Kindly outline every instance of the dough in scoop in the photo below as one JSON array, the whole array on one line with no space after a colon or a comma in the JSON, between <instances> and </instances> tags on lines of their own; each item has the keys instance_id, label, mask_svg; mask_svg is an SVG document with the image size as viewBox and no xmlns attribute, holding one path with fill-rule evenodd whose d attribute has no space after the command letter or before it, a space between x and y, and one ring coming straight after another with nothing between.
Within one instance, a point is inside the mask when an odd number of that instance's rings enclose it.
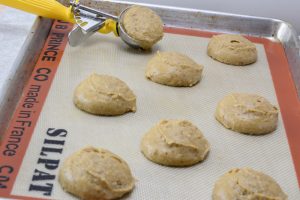
<instances>
[{"instance_id":1,"label":"dough in scoop","mask_svg":"<svg viewBox=\"0 0 300 200\"><path fill-rule=\"evenodd\" d=\"M145 75L146 77L154 82L165 85L172 86L181 87L185 87L189 86L190 87L194 85L200 81L202 75L203 67L202 65L198 64L193 60L187 56L179 53L173 52L158 52L148 63Z\"/></svg>"},{"instance_id":2,"label":"dough in scoop","mask_svg":"<svg viewBox=\"0 0 300 200\"><path fill-rule=\"evenodd\" d=\"M220 101L217 107L215 115L216 119L225 127L234 131L247 134L257 135L266 134L272 132L276 129L277 125L278 117L278 109L274 106L266 99L257 95L251 94L234 93L227 96Z\"/></svg>"},{"instance_id":3,"label":"dough in scoop","mask_svg":"<svg viewBox=\"0 0 300 200\"><path fill-rule=\"evenodd\" d=\"M193 165L205 159L210 149L210 145L199 129L190 122L185 120L162 120L152 128L146 133L142 139L141 144L141 150L145 157L154 162L162 165L173 166L188 166Z\"/></svg>"},{"instance_id":4,"label":"dough in scoop","mask_svg":"<svg viewBox=\"0 0 300 200\"><path fill-rule=\"evenodd\" d=\"M124 17L122 17L123 26L125 30L125 32L137 42L138 42L140 46L144 49L149 49L157 42L163 38L163 23L160 17L152 10L148 8L143 6L138 6L136 5L131 7L124 13Z\"/></svg>"},{"instance_id":5,"label":"dough in scoop","mask_svg":"<svg viewBox=\"0 0 300 200\"><path fill-rule=\"evenodd\" d=\"M105 200L116 199L131 191L134 187L134 182L135 182L128 165L123 159L107 150L99 148L87 147L75 153L66 159L59 171L59 182L64 190L84 200L96 200L101 199Z\"/></svg>"},{"instance_id":6,"label":"dough in scoop","mask_svg":"<svg viewBox=\"0 0 300 200\"><path fill-rule=\"evenodd\" d=\"M75 91L73 100L75 105L80 109L89 113L100 115L120 115L131 111L136 112L136 97L134 94L126 84L126 83L115 77L107 75L92 74L85 80L81 82L78 86Z\"/></svg>"},{"instance_id":7,"label":"dough in scoop","mask_svg":"<svg viewBox=\"0 0 300 200\"><path fill-rule=\"evenodd\" d=\"M219 178L214 187L213 192L213 200L287 200L288 198L287 196L273 178L263 173L254 170L249 168L244 168L240 169L233 169L224 175Z\"/></svg>"},{"instance_id":8,"label":"dough in scoop","mask_svg":"<svg viewBox=\"0 0 300 200\"><path fill-rule=\"evenodd\" d=\"M244 66L242 65L247 65L256 62L257 58L257 52L256 47L252 42L240 35L222 34L221 35L217 35L212 37L208 45L207 52L208 55L214 59L218 61L226 64Z\"/></svg>"}]
</instances>

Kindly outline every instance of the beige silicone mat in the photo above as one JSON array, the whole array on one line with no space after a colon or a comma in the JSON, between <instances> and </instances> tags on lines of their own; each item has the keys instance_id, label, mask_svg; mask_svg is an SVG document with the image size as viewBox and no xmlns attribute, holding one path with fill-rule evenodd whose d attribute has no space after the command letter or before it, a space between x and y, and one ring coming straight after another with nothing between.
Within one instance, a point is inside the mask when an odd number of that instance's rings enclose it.
<instances>
[{"instance_id":1,"label":"beige silicone mat","mask_svg":"<svg viewBox=\"0 0 300 200\"><path fill-rule=\"evenodd\" d=\"M97 34L93 36L82 46L75 48L67 47L49 93L19 173L12 194L42 197L41 193L28 192L28 184L31 180L35 168L40 168L36 165L45 137L45 133L48 128L62 128L68 131L63 152L57 159L63 159L79 149L89 145L106 148L119 155L128 162L137 181L136 186L132 193L124 198L138 200L192 200L196 199L207 200L211 199L212 189L217 178L232 168L241 167L249 167L266 173L275 178L288 195L290 200L298 200L300 197L293 165L282 120L280 115L278 128L274 133L260 137L242 135L226 129L214 119L214 112L218 101L231 92L245 92L258 94L265 97L274 104L278 105L263 45L257 45L259 57L258 62L250 66L240 67L225 65L213 60L206 55L206 49L209 39L197 37L171 34L165 34L163 41L159 43L151 53L145 53L133 50L114 37ZM174 168L161 166L153 163L144 158L140 152L139 145L141 138L146 131L161 119L188 119L201 129L211 144L211 151L205 162L187 168ZM115 76L126 82L137 96L137 112L115 117L104 117L91 115L81 111L74 106L72 102L73 91L80 82L93 72ZM177 88L160 85L147 80L144 76L144 72L147 61L152 57L157 50L164 51L177 51L188 55L198 62L204 65L204 75L202 81L193 88ZM66 200L75 198L62 190L56 178L52 198Z\"/></svg>"}]
</instances>

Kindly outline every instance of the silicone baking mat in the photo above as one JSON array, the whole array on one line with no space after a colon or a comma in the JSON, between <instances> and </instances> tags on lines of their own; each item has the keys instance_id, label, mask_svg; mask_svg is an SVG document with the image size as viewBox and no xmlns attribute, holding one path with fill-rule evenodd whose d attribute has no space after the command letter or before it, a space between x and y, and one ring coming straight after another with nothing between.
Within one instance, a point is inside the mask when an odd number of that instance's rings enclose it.
<instances>
[{"instance_id":1,"label":"silicone baking mat","mask_svg":"<svg viewBox=\"0 0 300 200\"><path fill-rule=\"evenodd\" d=\"M254 64L242 67L225 65L207 57L206 48L212 34L194 30L167 28L164 39L150 52L144 52L131 49L118 38L96 34L79 47L73 48L66 45L66 36L71 26L62 22L55 22L39 61L27 86L1 146L0 171L1 175L0 196L18 199L77 199L71 195L63 191L58 182L57 177L59 167L65 158L74 152L86 146L92 146L105 148L117 154L127 161L136 180L136 188L123 199L139 200L168 199L176 200L211 199L213 186L217 178L232 168L249 167L264 172L275 179L292 200L300 199L295 168L299 167L295 143L299 139L294 133L299 130L299 105L281 45L264 39L249 38L256 43L258 51L258 61ZM187 119L200 128L211 144L211 151L205 161L191 167L179 168L160 166L149 161L140 152L139 145L143 134L161 119ZM231 92L242 92L258 94L265 97L273 104L280 105L281 112L276 132L263 136L247 136L227 130L214 119L214 112L218 101ZM75 87L91 73L107 74L115 76L126 82L137 96L137 112L114 117L107 117L91 115L78 109L73 105L72 98ZM144 73L147 62L158 51L176 51L188 55L196 61L204 65L204 74L200 83L190 88L178 88L159 85L146 79ZM293 166L292 154L295 160Z\"/></svg>"}]
</instances>

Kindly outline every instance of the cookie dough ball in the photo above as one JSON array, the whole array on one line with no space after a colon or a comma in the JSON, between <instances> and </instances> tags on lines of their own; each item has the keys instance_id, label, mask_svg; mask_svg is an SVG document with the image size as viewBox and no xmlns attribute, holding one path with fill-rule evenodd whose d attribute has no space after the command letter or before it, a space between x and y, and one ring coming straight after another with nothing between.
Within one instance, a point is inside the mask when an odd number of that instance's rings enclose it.
<instances>
[{"instance_id":1,"label":"cookie dough ball","mask_svg":"<svg viewBox=\"0 0 300 200\"><path fill-rule=\"evenodd\" d=\"M155 12L148 8L143 6L131 6L125 13L123 18L122 16L123 27L126 33L131 37L144 49L149 49L157 42L162 39L163 35L163 23L161 19Z\"/></svg>"},{"instance_id":2,"label":"cookie dough ball","mask_svg":"<svg viewBox=\"0 0 300 200\"><path fill-rule=\"evenodd\" d=\"M154 162L162 165L173 166L189 166L197 163L205 159L206 156L210 149L210 145L199 129L190 122L183 120L162 120L151 129L151 130L146 133L142 139L141 144L141 150L145 157Z\"/></svg>"},{"instance_id":3,"label":"cookie dough ball","mask_svg":"<svg viewBox=\"0 0 300 200\"><path fill-rule=\"evenodd\" d=\"M257 58L257 53L256 46L250 41L242 36L238 35L224 34L219 35L213 36L208 45L207 52L208 55L214 59L218 61L226 64L235 65L240 65L238 66L247 65L256 62Z\"/></svg>"},{"instance_id":4,"label":"cookie dough ball","mask_svg":"<svg viewBox=\"0 0 300 200\"><path fill-rule=\"evenodd\" d=\"M265 134L269 133L273 131L277 128L278 114L278 109L274 106L265 98L257 95L251 94L234 93L227 96L220 101L217 107L215 115L216 119L225 127L234 131L247 134L258 135Z\"/></svg>"},{"instance_id":5,"label":"cookie dough ball","mask_svg":"<svg viewBox=\"0 0 300 200\"><path fill-rule=\"evenodd\" d=\"M134 94L126 84L126 83L115 77L107 75L92 74L85 80L80 83L77 87L75 91L73 100L75 105L80 109L89 113L99 115L106 115L110 116L115 115L120 115L131 111L136 112L136 97Z\"/></svg>"},{"instance_id":6,"label":"cookie dough ball","mask_svg":"<svg viewBox=\"0 0 300 200\"><path fill-rule=\"evenodd\" d=\"M59 182L64 190L84 200L96 200L100 199L107 200L119 198L131 191L134 187L134 182L135 182L128 165L123 159L107 150L99 148L87 147L76 152L65 160L59 172Z\"/></svg>"},{"instance_id":7,"label":"cookie dough ball","mask_svg":"<svg viewBox=\"0 0 300 200\"><path fill-rule=\"evenodd\" d=\"M267 175L249 168L244 168L240 169L233 169L224 175L219 178L214 187L213 192L213 200L288 200L287 196L273 178Z\"/></svg>"},{"instance_id":8,"label":"cookie dough ball","mask_svg":"<svg viewBox=\"0 0 300 200\"><path fill-rule=\"evenodd\" d=\"M198 64L193 60L187 56L179 53L173 52L161 52L163 53L158 52L148 63L145 75L149 79L157 83L170 86L183 87L189 86L190 87L194 85L200 81L202 75L203 67L202 65Z\"/></svg>"}]
</instances>

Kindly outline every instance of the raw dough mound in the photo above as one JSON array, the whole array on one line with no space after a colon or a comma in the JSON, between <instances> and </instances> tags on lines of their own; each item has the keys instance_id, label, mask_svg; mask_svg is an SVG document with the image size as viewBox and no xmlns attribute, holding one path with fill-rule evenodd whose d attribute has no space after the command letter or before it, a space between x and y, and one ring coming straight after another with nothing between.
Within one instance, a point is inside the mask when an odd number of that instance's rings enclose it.
<instances>
[{"instance_id":1,"label":"raw dough mound","mask_svg":"<svg viewBox=\"0 0 300 200\"><path fill-rule=\"evenodd\" d=\"M203 66L198 64L187 56L179 53L173 52L161 52L163 53L158 52L149 62L147 66L146 73L146 77L154 82L165 85L172 86L183 87L190 86L190 87L198 83L202 76Z\"/></svg>"},{"instance_id":2,"label":"raw dough mound","mask_svg":"<svg viewBox=\"0 0 300 200\"><path fill-rule=\"evenodd\" d=\"M136 40L143 49L149 49L157 42L162 39L163 35L163 23L161 19L155 12L148 8L143 6L133 6L127 10L124 15L123 20L123 25L126 33L135 40Z\"/></svg>"},{"instance_id":3,"label":"raw dough mound","mask_svg":"<svg viewBox=\"0 0 300 200\"><path fill-rule=\"evenodd\" d=\"M126 162L118 156L105 149L91 147L87 147L76 152L65 160L59 172L59 181L63 189L68 192L84 200L96 200L100 199L107 200L118 198L131 191L134 187L134 179Z\"/></svg>"},{"instance_id":4,"label":"raw dough mound","mask_svg":"<svg viewBox=\"0 0 300 200\"><path fill-rule=\"evenodd\" d=\"M215 115L216 119L224 126L227 128L237 132L248 134L258 135L265 134L272 132L277 128L278 114L278 109L274 106L266 99L257 95L251 94L234 93L227 96L220 101L217 107Z\"/></svg>"},{"instance_id":5,"label":"raw dough mound","mask_svg":"<svg viewBox=\"0 0 300 200\"><path fill-rule=\"evenodd\" d=\"M141 150L145 157L154 162L160 164L170 166L189 166L197 163L205 159L207 154L210 149L210 145L199 129L190 122L183 120L162 120L152 128L146 133L142 139L141 144Z\"/></svg>"},{"instance_id":6,"label":"raw dough mound","mask_svg":"<svg viewBox=\"0 0 300 200\"><path fill-rule=\"evenodd\" d=\"M126 83L115 77L114 76L93 74L79 84L75 91L73 100L75 105L80 109L89 113L100 115L120 115L131 111L136 112L136 97L134 94L126 84Z\"/></svg>"},{"instance_id":7,"label":"raw dough mound","mask_svg":"<svg viewBox=\"0 0 300 200\"><path fill-rule=\"evenodd\" d=\"M208 45L207 54L214 59L218 61L226 64L235 65L247 65L256 62L257 58L257 53L256 46L250 41L242 36L238 35L224 34L219 35L213 36Z\"/></svg>"},{"instance_id":8,"label":"raw dough mound","mask_svg":"<svg viewBox=\"0 0 300 200\"><path fill-rule=\"evenodd\" d=\"M267 175L249 168L244 168L240 169L233 169L224 175L219 178L214 187L213 194L213 200L287 200L288 198L274 179Z\"/></svg>"}]
</instances>

